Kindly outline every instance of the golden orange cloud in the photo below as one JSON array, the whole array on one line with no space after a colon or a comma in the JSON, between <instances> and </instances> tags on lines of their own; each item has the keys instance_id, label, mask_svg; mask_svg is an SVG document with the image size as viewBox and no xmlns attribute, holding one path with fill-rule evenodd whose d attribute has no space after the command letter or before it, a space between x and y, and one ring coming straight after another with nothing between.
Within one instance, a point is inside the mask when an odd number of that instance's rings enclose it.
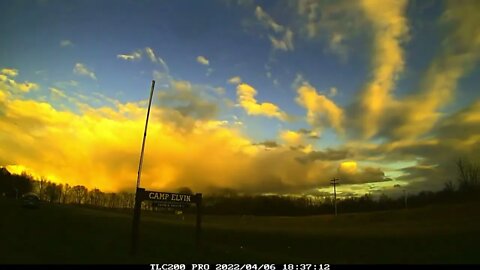
<instances>
[{"instance_id":1,"label":"golden orange cloud","mask_svg":"<svg viewBox=\"0 0 480 270\"><path fill-rule=\"evenodd\" d=\"M343 109L338 106L330 99L324 95L318 94L315 88L308 84L304 84L297 89L298 96L296 100L299 104L307 109L307 120L309 124L313 127L317 129L321 129L325 126L328 125L336 130L340 135L344 135L344 114Z\"/></svg>"},{"instance_id":2,"label":"golden orange cloud","mask_svg":"<svg viewBox=\"0 0 480 270\"><path fill-rule=\"evenodd\" d=\"M476 1L462 1L462 5L454 1L447 1L446 9L442 18L442 24L449 24L453 27L447 33L442 43L440 52L432 62L428 68L424 77L420 85L420 91L416 94L410 96L403 100L394 103L392 111L401 111L400 121L395 121L399 124L392 128L394 136L398 138L414 138L431 130L442 115L440 109L454 100L458 83L460 79L471 71L478 62L480 58L480 32L478 15L480 11L480 2Z\"/></svg>"},{"instance_id":3,"label":"golden orange cloud","mask_svg":"<svg viewBox=\"0 0 480 270\"><path fill-rule=\"evenodd\" d=\"M403 69L405 64L403 50L400 43L405 39L408 32L408 26L405 14L407 4L406 0L393 1L373 0L361 0L360 5L361 9L372 26L374 32L373 55L373 64L372 79L367 83L363 92L360 98L360 126L363 131L364 136L368 138L376 134L379 128L382 115L384 115L386 108L391 104L391 92L394 88L398 75Z\"/></svg>"},{"instance_id":4,"label":"golden orange cloud","mask_svg":"<svg viewBox=\"0 0 480 270\"><path fill-rule=\"evenodd\" d=\"M0 87L3 89L8 90L14 93L17 92L22 93L26 93L39 88L38 84L30 82L26 82L20 83L17 82L12 78L18 75L18 70L10 68L4 68L0 70Z\"/></svg>"},{"instance_id":5,"label":"golden orange cloud","mask_svg":"<svg viewBox=\"0 0 480 270\"><path fill-rule=\"evenodd\" d=\"M53 88L48 91L56 102L67 101L77 107L77 112L73 112L66 106L57 105L13 95L3 84L0 90L0 145L0 166L5 166L14 172L27 171L37 177L46 177L56 182L66 182L72 185L84 185L89 188L99 188L105 191L117 191L134 188L146 111L146 101L122 103L99 94L95 98L104 100L109 106L93 107L82 101L88 101L89 97L80 98L68 92ZM339 160L318 160L314 162L299 162L297 158L312 150L312 146L308 149L291 149L287 145L266 149L241 133L236 124L211 118L211 114L203 114L174 107L161 107L155 102L150 119L142 177L142 187L160 190L171 190L184 186L203 192L217 189L228 188L251 193L274 192L301 192L327 185L330 177L336 174ZM190 102L189 110L204 110L202 97L194 95L188 82L178 81L169 96L157 94L162 101L167 96L173 101L176 93L181 100ZM293 132L285 138L290 141L291 134L300 132Z\"/></svg>"},{"instance_id":6,"label":"golden orange cloud","mask_svg":"<svg viewBox=\"0 0 480 270\"><path fill-rule=\"evenodd\" d=\"M281 110L278 106L272 103L266 102L262 103L258 103L255 97L257 95L257 91L251 86L245 83L242 83L237 86L237 94L240 106L244 108L248 115L261 115L269 117L274 117L279 119L283 121L287 120L288 117L286 113Z\"/></svg>"}]
</instances>

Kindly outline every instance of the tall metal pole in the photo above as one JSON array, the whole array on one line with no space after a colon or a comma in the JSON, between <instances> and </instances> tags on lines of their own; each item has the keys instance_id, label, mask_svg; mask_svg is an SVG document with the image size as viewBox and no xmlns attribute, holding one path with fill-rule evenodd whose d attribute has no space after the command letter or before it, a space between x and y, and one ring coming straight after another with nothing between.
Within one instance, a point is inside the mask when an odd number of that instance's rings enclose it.
<instances>
[{"instance_id":1,"label":"tall metal pole","mask_svg":"<svg viewBox=\"0 0 480 270\"><path fill-rule=\"evenodd\" d=\"M144 151L148 125L149 117L151 106L152 99L154 90L155 82L156 81L152 80L151 89L149 100L149 103L147 113L146 120L143 137L141 152L140 158L138 171L137 176L136 188L138 188L140 184L141 174L141 173L143 162Z\"/></svg>"},{"instance_id":2,"label":"tall metal pole","mask_svg":"<svg viewBox=\"0 0 480 270\"><path fill-rule=\"evenodd\" d=\"M331 180L331 184L333 185L334 191L334 202L335 216L337 216L337 206L336 193L336 189L337 181L339 181L339 179L335 178Z\"/></svg>"},{"instance_id":3,"label":"tall metal pole","mask_svg":"<svg viewBox=\"0 0 480 270\"><path fill-rule=\"evenodd\" d=\"M147 133L148 123L151 106L152 99L154 90L155 82L156 81L152 80L151 89L148 108L146 117L146 121L144 131L141 151L139 164L137 176L136 188L135 197L135 201L132 225L131 255L135 255L137 251L137 246L138 240L141 204L142 199L141 197L143 194L144 189L140 188L141 171L142 169L144 152L145 144Z\"/></svg>"}]
</instances>

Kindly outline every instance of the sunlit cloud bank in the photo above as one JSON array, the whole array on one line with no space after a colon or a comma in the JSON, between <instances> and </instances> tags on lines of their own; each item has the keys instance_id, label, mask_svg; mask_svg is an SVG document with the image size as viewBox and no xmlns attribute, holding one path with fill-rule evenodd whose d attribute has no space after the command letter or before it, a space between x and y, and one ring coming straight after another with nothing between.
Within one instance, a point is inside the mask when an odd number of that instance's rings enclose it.
<instances>
[{"instance_id":1,"label":"sunlit cloud bank","mask_svg":"<svg viewBox=\"0 0 480 270\"><path fill-rule=\"evenodd\" d=\"M308 191L328 184L328 179L338 173L341 163L339 158L317 157L306 163L298 158L309 159L303 150L288 147L288 143L267 150L244 135L233 122L216 120L219 101L210 100L194 91L191 84L185 81L172 81L171 88L158 91L156 95L149 126L142 177L142 186L162 190L171 190L185 185L196 191L210 192L227 188L250 193L277 192L284 193ZM75 103L80 113L57 109L53 104L11 96L11 90L3 83L0 98L1 157L1 165L13 170L26 170L38 177L42 176L58 182L67 182L72 185L81 184L91 188L96 187L105 190L115 191L132 188L135 182L146 111L146 101L122 103L111 99L112 106L93 107L59 89L50 88L50 93L58 100ZM348 172L353 182L368 181L368 178L356 177L357 172Z\"/></svg>"}]
</instances>

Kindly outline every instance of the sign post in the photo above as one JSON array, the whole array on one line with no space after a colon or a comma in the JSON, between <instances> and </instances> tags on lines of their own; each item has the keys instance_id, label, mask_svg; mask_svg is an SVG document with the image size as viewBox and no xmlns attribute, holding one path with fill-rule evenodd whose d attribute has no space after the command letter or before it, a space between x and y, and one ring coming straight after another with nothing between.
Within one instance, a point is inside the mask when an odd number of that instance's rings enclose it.
<instances>
[{"instance_id":1,"label":"sign post","mask_svg":"<svg viewBox=\"0 0 480 270\"><path fill-rule=\"evenodd\" d=\"M141 197L138 195L143 193L144 189L140 188L137 188L136 192L134 208L133 217L132 229L131 250L131 255L135 255L137 251L138 239L139 231L139 227L141 208Z\"/></svg>"},{"instance_id":2,"label":"sign post","mask_svg":"<svg viewBox=\"0 0 480 270\"><path fill-rule=\"evenodd\" d=\"M202 212L202 195L201 193L197 193L196 196L196 208L197 213L196 222L196 245L197 251L200 251L201 249L202 244L201 241L201 232Z\"/></svg>"}]
</instances>

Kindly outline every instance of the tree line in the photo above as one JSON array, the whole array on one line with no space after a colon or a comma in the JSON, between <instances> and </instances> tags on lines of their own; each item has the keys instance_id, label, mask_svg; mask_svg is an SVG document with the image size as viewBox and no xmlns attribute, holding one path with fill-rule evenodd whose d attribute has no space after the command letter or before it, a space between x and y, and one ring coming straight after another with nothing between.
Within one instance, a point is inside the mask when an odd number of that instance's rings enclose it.
<instances>
[{"instance_id":1,"label":"tree line","mask_svg":"<svg viewBox=\"0 0 480 270\"><path fill-rule=\"evenodd\" d=\"M384 210L417 207L435 203L449 203L476 200L480 200L480 165L465 159L458 159L457 164L457 180L446 182L443 189L437 192L423 191L417 194L406 195L396 198L391 198L384 194L375 199L370 193L362 196L353 196L337 200L337 206L340 213L345 213ZM12 174L3 166L0 170L0 196L20 199L22 195L34 191L42 201L51 203L72 204L107 208L126 209L133 209L135 194L130 192L106 193L96 188L91 190L81 185L57 184L42 178L38 180L25 173L19 174ZM332 214L334 207L334 202L332 196L320 197L313 196L249 195L239 195L231 190L216 194L204 195L203 213L210 214L269 215L305 215ZM147 210L167 210L158 207L153 202L143 202L142 207ZM179 193L194 193L187 187L177 189ZM193 207L184 209L185 212L194 212Z\"/></svg>"},{"instance_id":2,"label":"tree line","mask_svg":"<svg viewBox=\"0 0 480 270\"><path fill-rule=\"evenodd\" d=\"M134 194L128 192L110 193L105 193L98 189L89 189L82 185L58 184L43 178L37 180L25 173L19 174L12 174L3 166L0 170L0 196L20 199L25 193L33 192L37 194L41 200L51 203L90 205L101 207L118 208L133 208Z\"/></svg>"}]
</instances>

